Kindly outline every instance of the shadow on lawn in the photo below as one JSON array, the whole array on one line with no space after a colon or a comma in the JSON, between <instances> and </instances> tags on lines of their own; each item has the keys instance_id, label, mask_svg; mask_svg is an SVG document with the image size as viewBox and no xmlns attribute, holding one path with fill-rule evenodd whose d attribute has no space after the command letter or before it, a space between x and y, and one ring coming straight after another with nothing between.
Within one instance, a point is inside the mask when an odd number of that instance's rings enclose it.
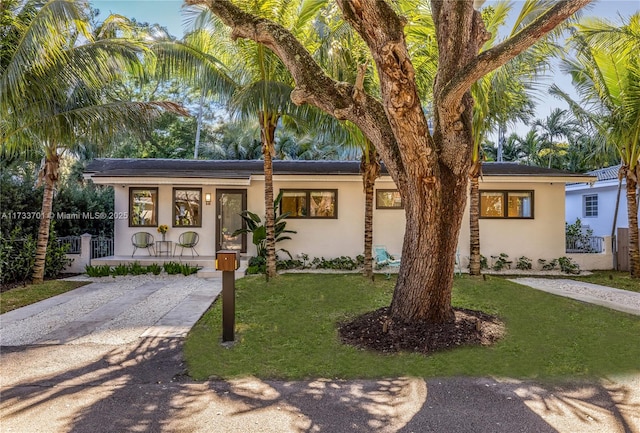
<instances>
[{"instance_id":1,"label":"shadow on lawn","mask_svg":"<svg viewBox=\"0 0 640 433\"><path fill-rule=\"evenodd\" d=\"M636 378L628 383L604 384L585 383L542 387L531 383L514 381L500 382L490 379L459 378L431 379L406 378L346 381L322 379L303 381L265 381L253 378L224 381L194 382L182 376L182 339L143 339L138 344L107 349L82 358L82 346L29 346L3 349L0 365L3 371L0 413L5 431L38 431L83 433L114 432L318 432L506 432L523 431L548 432L565 431L598 432L607 431L634 432L639 422L640 404Z\"/></svg>"}]
</instances>

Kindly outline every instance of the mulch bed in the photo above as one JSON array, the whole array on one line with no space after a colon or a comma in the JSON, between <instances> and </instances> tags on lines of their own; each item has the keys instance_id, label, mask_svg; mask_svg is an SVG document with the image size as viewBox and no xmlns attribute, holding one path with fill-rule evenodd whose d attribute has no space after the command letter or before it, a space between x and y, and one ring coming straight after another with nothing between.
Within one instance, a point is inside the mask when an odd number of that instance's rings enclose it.
<instances>
[{"instance_id":1,"label":"mulch bed","mask_svg":"<svg viewBox=\"0 0 640 433\"><path fill-rule=\"evenodd\" d=\"M434 325L426 323L399 323L393 322L388 314L388 307L384 307L357 317L353 320L339 325L339 335L344 343L361 348L384 353L392 353L401 351L416 352L426 354L450 349L461 346L472 345L488 346L500 340L505 332L504 323L496 317L477 311L458 308L454 308L455 316L455 322L439 325Z\"/></svg>"}]
</instances>

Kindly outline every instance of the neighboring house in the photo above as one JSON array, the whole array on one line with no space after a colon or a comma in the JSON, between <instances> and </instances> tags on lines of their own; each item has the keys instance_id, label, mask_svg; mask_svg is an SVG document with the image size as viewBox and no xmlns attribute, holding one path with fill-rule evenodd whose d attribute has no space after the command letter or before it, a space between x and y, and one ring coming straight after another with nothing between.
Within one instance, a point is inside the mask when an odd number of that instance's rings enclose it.
<instances>
[{"instance_id":1,"label":"neighboring house","mask_svg":"<svg viewBox=\"0 0 640 433\"><path fill-rule=\"evenodd\" d=\"M619 182L618 176L620 165L587 172L587 175L596 176L598 181L591 183L571 183L566 185L566 221L571 224L579 218L584 226L589 226L595 236L612 236ZM628 218L626 194L626 182L623 178L615 228L628 228Z\"/></svg>"},{"instance_id":2,"label":"neighboring house","mask_svg":"<svg viewBox=\"0 0 640 433\"><path fill-rule=\"evenodd\" d=\"M566 221L571 224L579 218L583 227L593 230L593 236L609 237L616 240L608 247L612 249L616 257L611 266L619 270L629 270L629 234L628 211L626 193L626 181L623 177L621 184L619 202L617 197L620 183L618 175L621 166L617 165L585 173L597 177L597 181L590 183L571 183L566 185Z\"/></svg>"},{"instance_id":3,"label":"neighboring house","mask_svg":"<svg viewBox=\"0 0 640 433\"><path fill-rule=\"evenodd\" d=\"M242 224L238 214L246 209L264 216L264 179L262 161L219 161L151 159L96 159L86 167L85 176L97 184L112 185L115 192L114 237L116 257L130 256L132 252L131 236L136 232L145 231L160 239L156 229L159 224L169 225L167 240L175 242L181 233L192 230L198 232L200 239L197 249L200 255L213 256L219 249L234 249L250 255L255 254L255 248L245 235L233 237L232 233ZM506 252L514 261L522 255L533 260L535 266L538 258L551 259L565 256L565 183L594 182L595 177L551 169L508 163L484 163L481 184L481 249L486 258ZM291 212L286 228L297 231L292 238L278 245L295 255L304 253L312 257L356 256L362 254L363 242L365 201L358 161L278 161L274 162L274 191L284 193L279 212ZM405 219L400 197L391 178L384 170L375 185L374 244L384 244L392 254L401 254ZM463 267L469 262L469 218L467 209L463 220L459 243Z\"/></svg>"}]
</instances>

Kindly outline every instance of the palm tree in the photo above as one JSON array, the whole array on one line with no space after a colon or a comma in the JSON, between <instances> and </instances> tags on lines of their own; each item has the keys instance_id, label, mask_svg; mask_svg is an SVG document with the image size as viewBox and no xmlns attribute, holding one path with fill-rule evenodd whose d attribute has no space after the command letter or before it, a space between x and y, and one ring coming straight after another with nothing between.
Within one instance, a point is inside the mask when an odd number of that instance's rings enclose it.
<instances>
[{"instance_id":1,"label":"palm tree","mask_svg":"<svg viewBox=\"0 0 640 433\"><path fill-rule=\"evenodd\" d=\"M217 41L220 57L227 64L236 66L230 73L238 87L229 100L229 108L236 119L243 120L257 119L260 127L260 139L264 164L265 188L265 207L266 249L267 253L266 274L268 279L276 276L275 220L273 182L273 160L276 149L275 135L278 125L282 122L298 122L308 120L316 111L307 106L300 107L292 103L290 96L293 89L293 81L287 69L276 56L262 45L242 40L234 44L230 43L229 32L213 14L200 8L195 24L202 31L208 31ZM278 22L297 35L304 35L311 23L311 20L324 2L315 0L297 1L263 1L253 2L249 11Z\"/></svg>"},{"instance_id":2,"label":"palm tree","mask_svg":"<svg viewBox=\"0 0 640 433\"><path fill-rule=\"evenodd\" d=\"M539 136L541 140L541 147L538 151L541 156L548 155L548 168L552 168L554 156L558 156L564 146L565 148L569 140L576 134L580 132L580 124L574 120L568 117L569 111L556 108L543 120L536 120L534 127L540 132Z\"/></svg>"},{"instance_id":3,"label":"palm tree","mask_svg":"<svg viewBox=\"0 0 640 433\"><path fill-rule=\"evenodd\" d=\"M75 0L53 0L43 5L34 1L9 0L3 3L0 32L3 36L0 47L0 139L3 155L40 156L43 160L40 175L44 190L33 278L34 283L41 282L43 278L54 191L58 180L60 159L65 152L73 151L84 144L105 142L119 133L123 125L141 127L165 110L186 114L177 104L166 102L123 102L110 97L109 86L123 79L126 74L142 74L143 69L140 59L146 48L141 44L124 38L96 38L89 25L86 4Z\"/></svg>"},{"instance_id":4,"label":"palm tree","mask_svg":"<svg viewBox=\"0 0 640 433\"><path fill-rule=\"evenodd\" d=\"M575 26L575 31L569 42L575 53L575 58L563 60L562 69L571 75L573 83L579 97L577 102L556 86L551 89L552 93L568 102L573 113L579 120L589 124L606 140L607 145L616 148L621 161L620 177L626 179L626 196L627 200L630 237L629 255L630 259L630 275L634 278L640 278L640 254L638 228L638 180L640 176L640 98L640 13L635 13L619 26L615 26L602 20L596 19L585 20L580 24Z\"/></svg>"},{"instance_id":5,"label":"palm tree","mask_svg":"<svg viewBox=\"0 0 640 433\"><path fill-rule=\"evenodd\" d=\"M372 70L369 66L371 62L363 41L356 36L352 29L339 19L338 11L336 5L329 5L315 23L315 30L319 36L320 43L313 55L317 60L334 78L355 84L356 91L376 92L379 85ZM374 189L376 179L380 176L381 168L380 158L373 143L367 138L357 126L349 122L339 122L334 119L330 119L324 122L324 133L346 149L354 149L361 154L360 172L362 176L365 199L364 226L364 265L363 274L365 278L373 279L373 227Z\"/></svg>"},{"instance_id":6,"label":"palm tree","mask_svg":"<svg viewBox=\"0 0 640 433\"><path fill-rule=\"evenodd\" d=\"M486 75L472 86L471 93L474 99L474 106L472 123L473 129L473 146L472 151L469 188L470 204L470 246L469 271L471 275L480 275L481 269L479 213L480 213L480 203L479 180L482 174L482 143L486 140L487 134L494 131L499 126L504 128L506 124L520 120L526 122L533 114L534 104L529 95L534 91L534 83L539 73L545 69L549 58L554 53L554 46L545 39L540 41L527 51L516 57L508 63ZM492 7L484 8L483 15L487 29L493 36L483 45L483 50L488 50L496 44L498 30L505 22L513 4L506 2L498 2ZM528 22L543 13L549 6L549 1L529 1L524 3L511 31L511 37L515 34Z\"/></svg>"}]
</instances>

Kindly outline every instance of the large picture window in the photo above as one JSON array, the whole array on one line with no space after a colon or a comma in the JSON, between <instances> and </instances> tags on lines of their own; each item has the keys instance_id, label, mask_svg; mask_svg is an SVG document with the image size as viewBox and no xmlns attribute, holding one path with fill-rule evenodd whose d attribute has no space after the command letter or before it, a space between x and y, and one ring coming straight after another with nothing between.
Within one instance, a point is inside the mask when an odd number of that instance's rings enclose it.
<instances>
[{"instance_id":1,"label":"large picture window","mask_svg":"<svg viewBox=\"0 0 640 433\"><path fill-rule=\"evenodd\" d=\"M480 218L522 218L526 219L534 217L533 210L533 191L480 191Z\"/></svg>"},{"instance_id":2,"label":"large picture window","mask_svg":"<svg viewBox=\"0 0 640 433\"><path fill-rule=\"evenodd\" d=\"M201 227L201 200L202 190L194 188L173 188L173 227Z\"/></svg>"},{"instance_id":3,"label":"large picture window","mask_svg":"<svg viewBox=\"0 0 640 433\"><path fill-rule=\"evenodd\" d=\"M376 209L403 209L403 203L400 194L398 190L393 190L378 189L376 192Z\"/></svg>"},{"instance_id":4,"label":"large picture window","mask_svg":"<svg viewBox=\"0 0 640 433\"><path fill-rule=\"evenodd\" d=\"M130 188L129 205L129 225L132 227L154 227L158 225L158 199L158 188Z\"/></svg>"},{"instance_id":5,"label":"large picture window","mask_svg":"<svg viewBox=\"0 0 640 433\"><path fill-rule=\"evenodd\" d=\"M583 213L584 217L598 217L598 194L594 195L587 195L583 196L583 208L584 212Z\"/></svg>"},{"instance_id":6,"label":"large picture window","mask_svg":"<svg viewBox=\"0 0 640 433\"><path fill-rule=\"evenodd\" d=\"M283 190L283 194L280 206L280 214L289 212L289 218L337 218L337 190Z\"/></svg>"}]
</instances>

